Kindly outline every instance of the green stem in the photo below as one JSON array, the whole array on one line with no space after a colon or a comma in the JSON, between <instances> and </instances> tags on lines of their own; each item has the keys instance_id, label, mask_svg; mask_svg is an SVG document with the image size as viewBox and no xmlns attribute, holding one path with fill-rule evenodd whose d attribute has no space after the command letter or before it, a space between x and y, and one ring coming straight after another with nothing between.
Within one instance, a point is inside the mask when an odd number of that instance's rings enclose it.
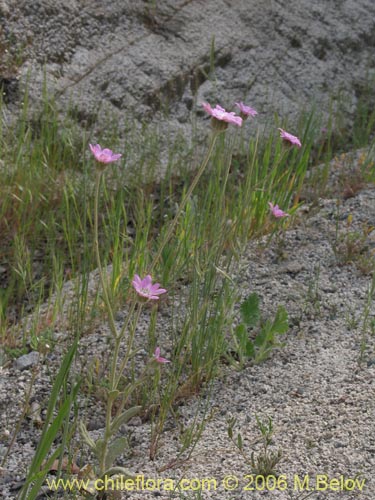
<instances>
[{"instance_id":1,"label":"green stem","mask_svg":"<svg viewBox=\"0 0 375 500\"><path fill-rule=\"evenodd\" d=\"M136 326L138 322L139 318L143 305L141 303L137 311L134 322L131 329L127 347L125 356L120 366L120 368L118 372L118 377L113 379L113 389L116 389L118 385L121 378L123 372L129 360L133 344Z\"/></svg>"},{"instance_id":2,"label":"green stem","mask_svg":"<svg viewBox=\"0 0 375 500\"><path fill-rule=\"evenodd\" d=\"M115 343L110 374L110 382L109 393L114 390L115 386L117 360L119 353L121 338L118 334L114 319L113 310L110 301L107 288L107 281L104 276L103 268L101 262L99 247L98 215L99 207L99 196L101 180L103 171L97 169L95 191L94 218L94 242L96 257L105 305L107 310L109 321L109 326ZM102 451L100 459L100 470L101 474L104 474L106 467L106 459L108 451L108 443L111 436L111 432L110 430L111 424L112 410L114 399L109 395L107 403L106 414L106 420Z\"/></svg>"},{"instance_id":3,"label":"green stem","mask_svg":"<svg viewBox=\"0 0 375 500\"><path fill-rule=\"evenodd\" d=\"M99 247L98 234L98 218L99 196L100 187L102 175L102 171L98 169L96 177L95 195L94 216L94 243L96 255L97 265L98 266L103 295L108 315L109 321L109 326L112 334L115 339L118 337L112 307L109 299L107 287L107 282L105 278L101 262Z\"/></svg>"},{"instance_id":4,"label":"green stem","mask_svg":"<svg viewBox=\"0 0 375 500\"><path fill-rule=\"evenodd\" d=\"M100 460L100 475L103 475L106 469L106 461L108 450L108 443L111 436L110 430L112 413L113 400L110 397L107 403L106 416L106 420L105 431L103 441L103 446L101 455Z\"/></svg>"},{"instance_id":5,"label":"green stem","mask_svg":"<svg viewBox=\"0 0 375 500\"><path fill-rule=\"evenodd\" d=\"M112 398L110 394L111 392L116 390L124 370L129 359L134 337L136 325L142 308L142 304L138 310L131 332L125 356L117 376L116 375L117 362L122 338L122 335L116 336L110 374L110 380L109 395L107 403L105 428L102 452L100 460L100 474L103 475L106 470L106 459L108 451L108 444L111 437L111 432L112 412L113 404L116 398ZM131 315L129 313L128 319ZM128 324L129 320L125 323Z\"/></svg>"},{"instance_id":6,"label":"green stem","mask_svg":"<svg viewBox=\"0 0 375 500\"><path fill-rule=\"evenodd\" d=\"M225 196L226 188L229 176L230 169L232 165L232 162L233 152L236 148L236 138L232 139L232 143L229 144L229 151L230 151L229 155L227 159L227 164L226 166L224 180L221 187L221 201L223 209L223 217L225 213ZM241 129L241 134L243 133L243 129ZM237 148L240 149L240 147Z\"/></svg>"},{"instance_id":7,"label":"green stem","mask_svg":"<svg viewBox=\"0 0 375 500\"><path fill-rule=\"evenodd\" d=\"M102 171L98 170L96 178L94 216L94 238L96 257L103 293L104 301L107 309L110 329L115 341L114 351L111 364L109 393L117 389L122 374L129 360L137 323L142 309L142 305L138 308L136 316L130 332L126 353L116 377L116 372L121 340L129 324L135 306L133 305L130 313L120 332L118 334L114 319L113 311L108 294L106 278L105 279L100 257L98 235L98 211L100 186L102 175ZM170 239L180 216L206 167L213 150L218 134L217 130L213 135L208 151L194 179L180 205L174 219L169 227L156 255L153 260L151 266L151 270L154 268L162 254L163 249ZM100 459L100 473L104 474L106 467L106 459L108 451L108 443L111 437L111 429L112 411L114 400L109 394L107 403L105 431L103 441L102 453Z\"/></svg>"},{"instance_id":8,"label":"green stem","mask_svg":"<svg viewBox=\"0 0 375 500\"><path fill-rule=\"evenodd\" d=\"M269 192L271 192L273 187L278 168L281 164L284 159L287 155L289 151L286 149L282 151L278 159L275 164L271 169L266 176L260 183L264 186L266 182L270 181ZM286 173L283 173L281 178L280 179L278 177L278 184L283 176L284 178L285 174Z\"/></svg>"},{"instance_id":9,"label":"green stem","mask_svg":"<svg viewBox=\"0 0 375 500\"><path fill-rule=\"evenodd\" d=\"M115 339L115 343L110 373L110 387L109 385L106 413L105 431L104 433L102 453L100 460L100 473L104 474L106 467L106 463L105 463L108 451L108 443L111 437L111 430L112 412L113 404L115 400L111 395L112 391L116 390L117 385L116 380L116 371L117 363L121 341L121 337L117 336Z\"/></svg>"},{"instance_id":10,"label":"green stem","mask_svg":"<svg viewBox=\"0 0 375 500\"><path fill-rule=\"evenodd\" d=\"M123 325L120 332L119 337L120 338L122 339L126 331L129 324L131 318L134 312L135 307L137 303L136 301L133 301L131 307L127 316L126 320Z\"/></svg>"},{"instance_id":11,"label":"green stem","mask_svg":"<svg viewBox=\"0 0 375 500\"><path fill-rule=\"evenodd\" d=\"M207 165L212 152L219 132L214 130L212 137L211 143L209 147L208 151L194 179L182 201L174 218L168 229L166 234L161 244L157 253L152 262L150 268L152 272L159 259L165 246L170 239L180 216L186 205L191 195L197 184Z\"/></svg>"}]
</instances>

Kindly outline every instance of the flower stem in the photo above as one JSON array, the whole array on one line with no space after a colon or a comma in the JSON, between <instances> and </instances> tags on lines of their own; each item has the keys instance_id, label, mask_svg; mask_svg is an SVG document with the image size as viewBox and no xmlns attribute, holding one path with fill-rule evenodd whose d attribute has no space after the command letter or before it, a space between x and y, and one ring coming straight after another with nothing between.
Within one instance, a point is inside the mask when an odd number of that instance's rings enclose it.
<instances>
[{"instance_id":1,"label":"flower stem","mask_svg":"<svg viewBox=\"0 0 375 500\"><path fill-rule=\"evenodd\" d=\"M122 374L125 369L130 357L133 344L136 327L139 319L143 304L140 304L136 313L133 325L132 325L130 330L129 339L127 345L126 353L118 371L118 376L113 378L113 389L116 389L120 381Z\"/></svg>"},{"instance_id":2,"label":"flower stem","mask_svg":"<svg viewBox=\"0 0 375 500\"><path fill-rule=\"evenodd\" d=\"M117 331L114 319L113 310L109 299L107 287L107 280L105 279L101 261L99 248L98 223L99 194L102 175L102 171L98 169L96 176L95 194L94 217L94 243L96 255L97 264L101 283L103 296L107 311L109 320L109 325L112 335L116 340L118 336Z\"/></svg>"},{"instance_id":3,"label":"flower stem","mask_svg":"<svg viewBox=\"0 0 375 500\"><path fill-rule=\"evenodd\" d=\"M212 136L211 143L207 152L206 156L203 161L194 179L182 201L174 218L168 229L166 234L151 264L150 270L153 270L159 259L161 255L164 248L170 239L178 221L179 217L184 209L191 195L197 184L207 165L215 144L219 131L214 131Z\"/></svg>"}]
</instances>

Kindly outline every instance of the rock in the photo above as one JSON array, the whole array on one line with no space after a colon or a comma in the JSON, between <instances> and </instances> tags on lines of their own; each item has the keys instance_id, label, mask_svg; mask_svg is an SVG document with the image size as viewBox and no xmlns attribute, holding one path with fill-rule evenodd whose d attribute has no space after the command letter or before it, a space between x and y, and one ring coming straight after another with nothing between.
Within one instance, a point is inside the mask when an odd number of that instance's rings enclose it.
<instances>
[{"instance_id":1,"label":"rock","mask_svg":"<svg viewBox=\"0 0 375 500\"><path fill-rule=\"evenodd\" d=\"M289 261L281 266L280 272L286 273L294 277L301 272L305 270L305 267L303 263L293 261Z\"/></svg>"},{"instance_id":2,"label":"rock","mask_svg":"<svg viewBox=\"0 0 375 500\"><path fill-rule=\"evenodd\" d=\"M100 418L95 418L93 419L88 421L87 424L87 429L88 431L92 431L105 428L105 420Z\"/></svg>"},{"instance_id":3,"label":"rock","mask_svg":"<svg viewBox=\"0 0 375 500\"><path fill-rule=\"evenodd\" d=\"M9 16L10 12L10 9L7 2L4 0L0 0L0 14L5 17Z\"/></svg>"},{"instance_id":4,"label":"rock","mask_svg":"<svg viewBox=\"0 0 375 500\"><path fill-rule=\"evenodd\" d=\"M297 115L302 106L319 102L319 110L324 111L331 96L343 96L350 109L366 86L367 75L374 69L375 7L373 0L348 0L344 2L320 0L291 0L287 3L276 0L263 1L261 10L257 1L238 0L234 3L223 0L206 0L202 9L202 3L183 0L167 0L153 3L116 0L109 2L80 2L70 0L60 3L47 0L24 0L20 7L16 2L9 17L0 21L7 37L22 51L23 60L18 70L24 82L30 70L29 89L31 102L40 98L45 69L48 87L53 90L61 109L71 102L75 119L83 126L95 124L98 132L103 126L101 119L104 113L120 120L120 132L124 133L129 126L129 116L135 116L138 121L152 121L159 124L167 123L171 130L191 134L190 117L198 112L204 116L200 103L207 100L213 104L219 102L232 110L235 101L242 100L256 108L259 113L255 123L266 122L275 111L291 122L291 132L295 131ZM255 131L254 120L248 120L246 127ZM201 120L200 127L207 129L208 120Z\"/></svg>"},{"instance_id":5,"label":"rock","mask_svg":"<svg viewBox=\"0 0 375 500\"><path fill-rule=\"evenodd\" d=\"M14 361L14 368L15 368L21 371L29 369L38 364L39 360L39 353L35 351L30 352L30 353L23 355Z\"/></svg>"}]
</instances>

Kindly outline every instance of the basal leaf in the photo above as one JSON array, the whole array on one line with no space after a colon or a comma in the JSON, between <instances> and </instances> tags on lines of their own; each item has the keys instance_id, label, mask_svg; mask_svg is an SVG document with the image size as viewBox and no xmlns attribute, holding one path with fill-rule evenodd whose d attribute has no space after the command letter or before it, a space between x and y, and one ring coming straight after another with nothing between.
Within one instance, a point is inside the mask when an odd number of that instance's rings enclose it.
<instances>
[{"instance_id":1,"label":"basal leaf","mask_svg":"<svg viewBox=\"0 0 375 500\"><path fill-rule=\"evenodd\" d=\"M289 327L288 322L288 314L284 307L283 306L279 306L274 320L272 326L272 332L280 334L286 333L287 332Z\"/></svg>"},{"instance_id":2,"label":"basal leaf","mask_svg":"<svg viewBox=\"0 0 375 500\"><path fill-rule=\"evenodd\" d=\"M119 456L124 453L125 450L128 446L128 442L126 437L120 437L116 439L108 446L108 449L105 462L105 464L106 468L110 468L118 457Z\"/></svg>"},{"instance_id":3,"label":"basal leaf","mask_svg":"<svg viewBox=\"0 0 375 500\"><path fill-rule=\"evenodd\" d=\"M118 416L114 419L111 425L111 432L112 436L115 432L117 432L121 425L126 424L130 419L139 414L142 408L142 406L135 406L131 408L130 408Z\"/></svg>"},{"instance_id":4,"label":"basal leaf","mask_svg":"<svg viewBox=\"0 0 375 500\"><path fill-rule=\"evenodd\" d=\"M255 326L259 321L260 317L259 302L259 296L255 293L253 293L241 304L240 309L242 319L246 325L246 326L251 327Z\"/></svg>"}]
</instances>

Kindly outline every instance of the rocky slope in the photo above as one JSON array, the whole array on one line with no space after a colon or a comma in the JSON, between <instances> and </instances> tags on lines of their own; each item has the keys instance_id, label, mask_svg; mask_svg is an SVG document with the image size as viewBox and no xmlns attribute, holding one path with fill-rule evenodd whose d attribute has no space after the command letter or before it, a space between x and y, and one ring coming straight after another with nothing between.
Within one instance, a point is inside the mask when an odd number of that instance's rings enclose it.
<instances>
[{"instance_id":1,"label":"rocky slope","mask_svg":"<svg viewBox=\"0 0 375 500\"><path fill-rule=\"evenodd\" d=\"M190 113L195 114L202 99L232 107L235 100L244 100L256 108L264 119L275 111L292 120L300 109L315 102L320 109L325 109L331 95L351 109L375 68L375 3L371 0L292 0L285 2L274 0L257 0L189 0L137 1L67 0L61 3L50 0L1 0L0 75L10 110L27 78L32 100L40 98L45 70L48 87L54 93L62 109L71 104L73 117L85 128L96 124L99 130L104 115L119 118L122 132L133 124L132 119L167 123L170 128L190 134Z\"/></svg>"}]
</instances>

